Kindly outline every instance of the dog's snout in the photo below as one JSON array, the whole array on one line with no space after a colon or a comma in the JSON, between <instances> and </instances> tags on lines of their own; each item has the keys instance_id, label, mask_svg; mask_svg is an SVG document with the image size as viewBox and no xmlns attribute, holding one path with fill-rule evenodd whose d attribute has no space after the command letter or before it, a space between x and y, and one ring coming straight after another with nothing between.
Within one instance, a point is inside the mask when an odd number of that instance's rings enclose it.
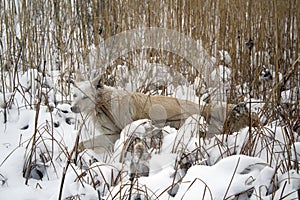
<instances>
[{"instance_id":1,"label":"dog's snout","mask_svg":"<svg viewBox=\"0 0 300 200\"><path fill-rule=\"evenodd\" d=\"M73 105L71 108L71 111L75 113L80 113L80 110L78 106L77 105Z\"/></svg>"}]
</instances>

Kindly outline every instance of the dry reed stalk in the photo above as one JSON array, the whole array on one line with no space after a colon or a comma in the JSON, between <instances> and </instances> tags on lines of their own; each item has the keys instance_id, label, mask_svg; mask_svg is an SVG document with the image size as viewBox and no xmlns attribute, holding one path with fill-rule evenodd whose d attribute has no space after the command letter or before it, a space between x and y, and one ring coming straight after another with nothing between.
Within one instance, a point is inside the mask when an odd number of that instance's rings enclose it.
<instances>
[{"instance_id":1,"label":"dry reed stalk","mask_svg":"<svg viewBox=\"0 0 300 200\"><path fill-rule=\"evenodd\" d=\"M0 2L0 55L2 94L4 101L3 107L4 123L7 118L7 110L12 103L15 93L20 93L32 108L36 99L40 100L40 93L42 88L37 87L38 94L31 93L30 99L25 99L25 89L16 89L20 82L18 73L25 73L31 68L43 73L43 69L46 65L46 74L51 74L56 69L60 75L60 81L57 88L61 94L60 102L70 102L70 78L76 76L75 72L79 70L83 74L89 74L85 78L89 77L92 70L105 71L107 76L112 74L118 64L126 63L128 70L141 68L140 63L145 60L157 63L162 63L180 73L186 73L187 78L191 84L199 74L196 69L203 66L193 66L184 58L162 49L140 49L129 53L118 59L105 69L101 69L101 63L88 63L87 58L90 54L90 47L99 45L101 39L107 39L116 34L141 27L160 27L175 30L188 36L195 40L200 40L211 56L217 56L217 65L224 64L217 55L219 50L227 50L231 56L233 62L228 66L232 72L230 83L231 87L227 99L229 103L236 103L247 97L262 99L267 104L261 112L267 114L270 121L278 118L277 109L284 109L281 100L281 92L286 89L299 88L300 77L299 64L300 1L285 1L275 0L271 1L209 0L181 1L183 0L157 1L104 0L100 1L93 0L83 1L76 0L60 1L55 0L43 1L13 1L5 0ZM268 136L259 133L259 130L250 130L250 137L240 153L253 156L261 154L255 150L262 139L268 141ZM287 135L291 133L293 123L299 114L300 99L296 96L294 115L289 115L287 111L281 121L286 124L286 131ZM259 77L263 65L275 72L274 85L269 86L262 84ZM279 170L286 171L293 168L290 158L284 163L275 163ZM287 150L297 140L290 135L290 141L280 145ZM222 148L227 150L220 155L231 155L230 147L221 147L224 141L220 141L219 148L221 154ZM275 148L271 145L266 147L268 156L272 157ZM245 43L251 39L255 42L250 52L248 47ZM7 102L6 97L7 93L13 93L12 99ZM40 101L36 106L37 121L39 109ZM147 91L146 85L140 90ZM280 72L284 81L280 81ZM275 161L270 157L270 164ZM35 126L35 136L38 130ZM150 59L157 57L155 61ZM242 90L237 89L238 85Z\"/></svg>"}]
</instances>

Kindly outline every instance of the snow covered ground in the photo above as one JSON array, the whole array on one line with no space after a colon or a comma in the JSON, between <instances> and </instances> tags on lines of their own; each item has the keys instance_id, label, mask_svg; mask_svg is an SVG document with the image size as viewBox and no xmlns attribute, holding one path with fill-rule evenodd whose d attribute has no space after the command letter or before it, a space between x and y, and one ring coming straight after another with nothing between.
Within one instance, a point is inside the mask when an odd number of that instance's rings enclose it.
<instances>
[{"instance_id":1,"label":"snow covered ground","mask_svg":"<svg viewBox=\"0 0 300 200\"><path fill-rule=\"evenodd\" d=\"M5 95L7 101L12 98L12 102L6 111L7 115L6 124L3 106L4 99L1 100L0 147L0 199L131 199L261 199L297 199L300 187L300 175L298 169L298 161L300 157L300 144L297 133L286 129L286 125L275 121L259 128L253 128L250 132L248 127L231 135L217 135L213 138L205 139L198 137L206 123L202 116L192 115L179 130L167 126L162 128L155 127L148 119L133 122L123 129L119 139L115 144L114 149L100 155L90 149L86 149L80 152L76 151L76 139L80 132L82 137L91 137L94 133L77 130L82 130L80 113L76 115L70 111L70 103L63 103L53 104L54 100L61 98L60 94L53 89L56 85L56 76L39 79L43 76L32 69L26 73L20 73L20 82L19 89L25 93L18 92ZM178 97L193 96L191 86L184 85L172 90L179 92L173 95ZM137 159L137 152L133 152L133 145L139 145L140 141L131 143L138 138L142 138L142 144L147 147ZM257 112L262 107L261 103L252 104L252 109ZM37 83L45 83L40 90L35 90ZM36 106L40 99L39 110ZM41 98L32 99L33 95ZM226 77L231 74L226 72ZM34 80L29 75L34 75Z\"/></svg>"},{"instance_id":2,"label":"snow covered ground","mask_svg":"<svg viewBox=\"0 0 300 200\"><path fill-rule=\"evenodd\" d=\"M247 1L175 1L114 1L37 1L5 0L0 2L0 68L0 200L13 199L19 200L62 199L70 200L81 199L163 199L207 199L250 200L263 199L300 199L300 175L299 170L300 148L299 83L300 72L299 33L299 1L272 1L259 1L251 3ZM107 82L112 82L114 87L155 95L167 95L203 104L209 101L224 102L229 92L232 102L251 102L251 110L258 113L262 124L258 127L246 128L230 135L215 135L210 138L201 138L208 124L202 116L194 115L187 119L184 125L177 130L169 126L155 127L149 119L134 121L122 130L120 137L110 149L84 149L80 144L81 140L93 144L92 138L103 139L100 132L95 129L93 121L80 114L76 114L71 111L73 96L70 86L73 78L88 80L99 74L104 74ZM209 49L209 54L202 46ZM275 105L280 100L281 105ZM281 96L277 93L280 88Z\"/></svg>"}]
</instances>

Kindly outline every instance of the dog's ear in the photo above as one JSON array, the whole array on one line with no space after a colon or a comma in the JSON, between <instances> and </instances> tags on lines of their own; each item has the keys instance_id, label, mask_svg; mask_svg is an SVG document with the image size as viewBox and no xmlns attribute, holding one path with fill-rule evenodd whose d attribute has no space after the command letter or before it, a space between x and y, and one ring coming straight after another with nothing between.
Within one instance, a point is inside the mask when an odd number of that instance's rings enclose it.
<instances>
[{"instance_id":1,"label":"dog's ear","mask_svg":"<svg viewBox=\"0 0 300 200\"><path fill-rule=\"evenodd\" d=\"M100 89L104 87L103 79L102 76L100 76L96 77L96 78L92 80L92 85L95 87L93 88Z\"/></svg>"},{"instance_id":2,"label":"dog's ear","mask_svg":"<svg viewBox=\"0 0 300 200\"><path fill-rule=\"evenodd\" d=\"M75 77L75 82L81 82L86 80L86 78L85 80L81 72L80 74L80 71L76 70L75 75L76 79Z\"/></svg>"}]
</instances>

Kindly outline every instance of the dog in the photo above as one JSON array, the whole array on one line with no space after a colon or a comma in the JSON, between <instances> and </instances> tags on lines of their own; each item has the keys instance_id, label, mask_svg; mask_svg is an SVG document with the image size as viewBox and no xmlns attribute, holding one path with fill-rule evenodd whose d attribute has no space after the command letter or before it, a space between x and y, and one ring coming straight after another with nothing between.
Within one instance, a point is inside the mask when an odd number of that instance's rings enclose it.
<instances>
[{"instance_id":1,"label":"dog","mask_svg":"<svg viewBox=\"0 0 300 200\"><path fill-rule=\"evenodd\" d=\"M207 108L189 101L179 99L167 96L153 96L140 93L130 93L124 90L112 88L113 87L104 86L101 78L97 78L90 82L87 81L79 83L74 89L74 102L71 108L72 112L77 113L82 112L91 115L103 133L109 135L119 133L128 124L139 119L151 119L155 125L160 126L169 125L178 129L189 116L196 113L200 114L200 110ZM203 111L206 113L205 116L209 116L209 112Z\"/></svg>"},{"instance_id":2,"label":"dog","mask_svg":"<svg viewBox=\"0 0 300 200\"><path fill-rule=\"evenodd\" d=\"M200 114L205 118L208 123L207 137L210 137L216 134L223 133L230 133L235 132L249 125L249 112L246 106L243 104L238 105L221 103L201 105L189 101L167 96L154 96L136 92L130 93L124 90L110 87L104 85L101 77L98 77L91 81L81 82L74 87L74 102L70 110L75 113L84 113L92 117L97 128L102 134L108 136L112 142L117 139L122 129L127 125L134 121L141 119L151 119L155 126L161 127L168 125L178 129L188 117L194 114ZM257 126L258 119L253 113L252 126Z\"/></svg>"}]
</instances>

